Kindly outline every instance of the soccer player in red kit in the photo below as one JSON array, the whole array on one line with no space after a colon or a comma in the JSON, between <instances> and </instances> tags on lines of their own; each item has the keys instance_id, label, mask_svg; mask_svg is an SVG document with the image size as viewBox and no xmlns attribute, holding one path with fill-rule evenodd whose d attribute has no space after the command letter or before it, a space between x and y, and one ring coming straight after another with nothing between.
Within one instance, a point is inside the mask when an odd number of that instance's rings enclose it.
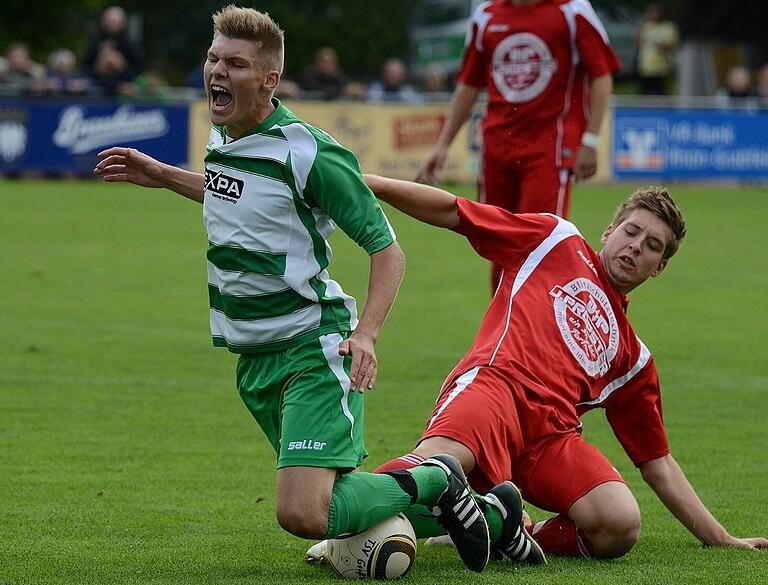
<instances>
[{"instance_id":1,"label":"soccer player in red kit","mask_svg":"<svg viewBox=\"0 0 768 585\"><path fill-rule=\"evenodd\" d=\"M687 232L682 215L665 189L654 187L637 191L622 204L603 234L601 252L593 251L572 223L551 214L512 214L498 207L470 201L431 186L366 175L367 184L379 198L421 221L453 230L465 236L480 255L502 266L501 279L472 347L447 378L415 451L381 466L377 472L409 468L436 453L451 453L461 462L471 486L479 493L500 494L496 485L512 479L526 500L558 515L531 528L534 539L544 551L569 556L619 557L630 550L640 534L640 511L624 480L603 454L581 437L581 413L602 407L615 434L644 479L678 520L705 545L768 549L766 538L734 538L709 512L670 453L663 422L659 382L652 355L633 330L626 314L628 293L648 279L662 273ZM521 508L511 522L521 523Z\"/></svg>"},{"instance_id":2,"label":"soccer player in red kit","mask_svg":"<svg viewBox=\"0 0 768 585\"><path fill-rule=\"evenodd\" d=\"M515 212L548 212L567 218L572 173L579 180L590 178L596 171L600 127L613 86L612 75L621 67L602 24L588 0L496 0L481 4L474 13L462 64L446 121L435 147L417 174L417 180L433 183L437 181L451 143L469 115L481 91L487 89L488 103L482 125L483 145L479 183L479 200ZM501 266L493 263L492 286L495 291Z\"/></svg>"}]
</instances>

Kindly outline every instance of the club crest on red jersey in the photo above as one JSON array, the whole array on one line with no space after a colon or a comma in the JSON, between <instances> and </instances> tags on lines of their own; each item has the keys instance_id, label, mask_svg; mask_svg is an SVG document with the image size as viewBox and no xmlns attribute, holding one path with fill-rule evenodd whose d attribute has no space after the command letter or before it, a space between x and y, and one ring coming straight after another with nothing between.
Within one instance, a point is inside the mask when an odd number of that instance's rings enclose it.
<instances>
[{"instance_id":1,"label":"club crest on red jersey","mask_svg":"<svg viewBox=\"0 0 768 585\"><path fill-rule=\"evenodd\" d=\"M543 93L557 69L557 62L552 56L550 49L542 39L532 33L522 32L511 35L498 44L492 55L491 74L496 87L505 100L511 103L523 103L533 100Z\"/></svg>"},{"instance_id":2,"label":"club crest on red jersey","mask_svg":"<svg viewBox=\"0 0 768 585\"><path fill-rule=\"evenodd\" d=\"M618 351L619 341L618 325L613 310L605 293L597 284L586 278L577 278L562 286L554 286L549 294L554 298L553 305L556 322L559 328L564 341L575 359L590 376L600 376L606 373Z\"/></svg>"}]
</instances>

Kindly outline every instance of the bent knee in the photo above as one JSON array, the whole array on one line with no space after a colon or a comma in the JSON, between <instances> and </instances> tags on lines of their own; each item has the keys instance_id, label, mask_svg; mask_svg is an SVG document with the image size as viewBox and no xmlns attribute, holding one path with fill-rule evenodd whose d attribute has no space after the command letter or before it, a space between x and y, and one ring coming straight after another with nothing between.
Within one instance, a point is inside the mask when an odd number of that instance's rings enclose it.
<instances>
[{"instance_id":1,"label":"bent knee","mask_svg":"<svg viewBox=\"0 0 768 585\"><path fill-rule=\"evenodd\" d=\"M601 558L613 558L622 556L630 551L639 539L641 528L641 524L639 510L624 510L617 513L613 513L600 518L596 524L589 531L585 531L592 542L594 555Z\"/></svg>"},{"instance_id":2,"label":"bent knee","mask_svg":"<svg viewBox=\"0 0 768 585\"><path fill-rule=\"evenodd\" d=\"M319 539L324 538L327 532L328 524L327 512L324 516L321 511L311 510L301 507L292 507L284 506L278 508L276 514L278 523L283 529L297 537L308 539Z\"/></svg>"}]
</instances>

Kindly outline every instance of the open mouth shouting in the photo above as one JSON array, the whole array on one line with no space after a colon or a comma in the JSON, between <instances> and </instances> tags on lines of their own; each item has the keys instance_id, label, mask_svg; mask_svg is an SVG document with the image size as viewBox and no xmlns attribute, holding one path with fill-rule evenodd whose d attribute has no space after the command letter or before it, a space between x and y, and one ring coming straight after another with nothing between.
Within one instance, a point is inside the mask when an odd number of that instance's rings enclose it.
<instances>
[{"instance_id":1,"label":"open mouth shouting","mask_svg":"<svg viewBox=\"0 0 768 585\"><path fill-rule=\"evenodd\" d=\"M214 83L210 85L211 93L211 103L213 111L223 111L231 102L233 96L227 89L220 85Z\"/></svg>"}]
</instances>

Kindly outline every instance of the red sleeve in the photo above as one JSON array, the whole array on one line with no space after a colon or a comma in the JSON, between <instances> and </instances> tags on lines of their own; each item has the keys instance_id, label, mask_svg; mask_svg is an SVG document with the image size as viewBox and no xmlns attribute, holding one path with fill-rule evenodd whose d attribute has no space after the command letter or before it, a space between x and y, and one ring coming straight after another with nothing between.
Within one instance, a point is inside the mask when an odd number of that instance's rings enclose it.
<instances>
[{"instance_id":1,"label":"red sleeve","mask_svg":"<svg viewBox=\"0 0 768 585\"><path fill-rule=\"evenodd\" d=\"M659 381L652 357L642 370L623 387L612 394L606 402L606 416L616 436L632 461L636 465L667 455L670 451L664 427Z\"/></svg>"},{"instance_id":2,"label":"red sleeve","mask_svg":"<svg viewBox=\"0 0 768 585\"><path fill-rule=\"evenodd\" d=\"M602 24L593 10L592 10L583 14L579 14L576 19L576 39L581 62L589 77L593 79L608 74L613 74L621 69L621 62L609 44L607 34Z\"/></svg>"},{"instance_id":3,"label":"red sleeve","mask_svg":"<svg viewBox=\"0 0 768 585\"><path fill-rule=\"evenodd\" d=\"M482 36L485 28L481 27L479 16L482 12L482 5L474 14L468 35L466 45L460 70L457 75L457 81L473 87L483 88L487 85L488 67L486 54L482 46Z\"/></svg>"},{"instance_id":4,"label":"red sleeve","mask_svg":"<svg viewBox=\"0 0 768 585\"><path fill-rule=\"evenodd\" d=\"M479 255L498 264L505 266L518 266L525 257L556 229L559 223L571 226L570 222L560 221L554 216L543 214L514 214L502 208L457 197L459 220L459 224L453 229L466 237Z\"/></svg>"}]
</instances>

